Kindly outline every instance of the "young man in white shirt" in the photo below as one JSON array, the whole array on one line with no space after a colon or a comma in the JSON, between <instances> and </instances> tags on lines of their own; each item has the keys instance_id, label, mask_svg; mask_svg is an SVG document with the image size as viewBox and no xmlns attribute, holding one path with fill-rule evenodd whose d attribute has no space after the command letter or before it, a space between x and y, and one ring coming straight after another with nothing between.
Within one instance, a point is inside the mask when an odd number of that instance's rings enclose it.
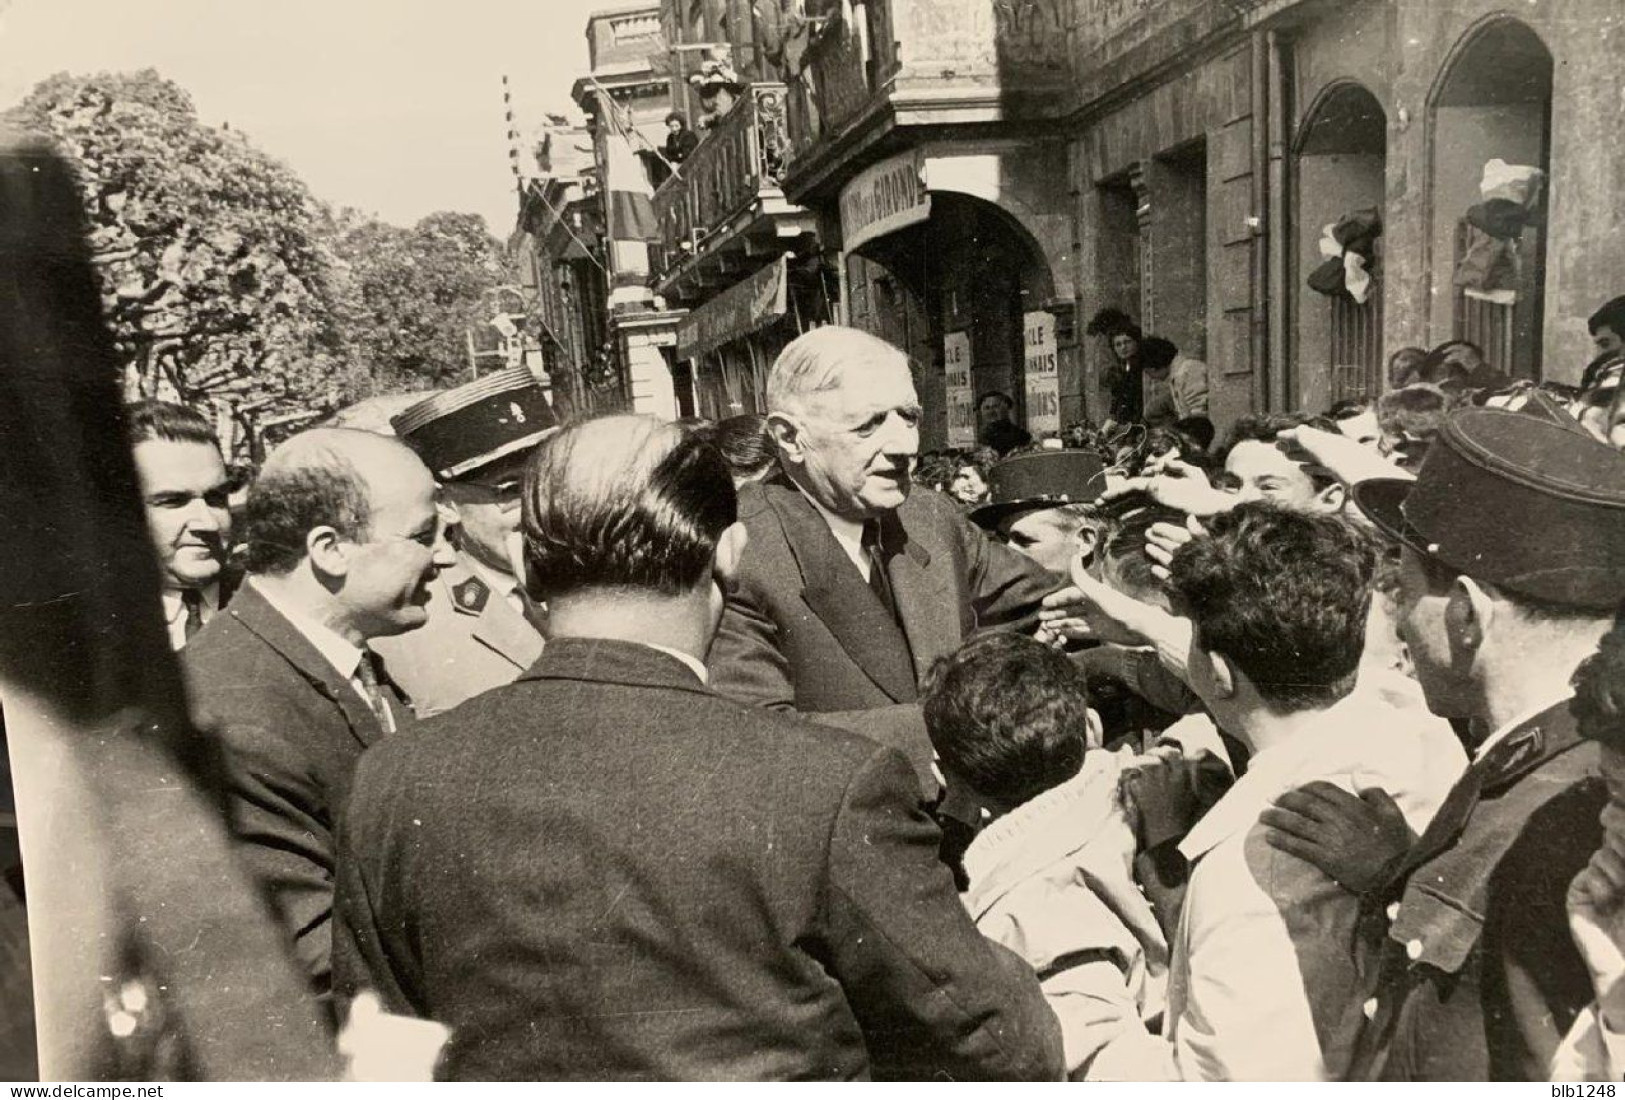
<instances>
[{"instance_id":1,"label":"young man in white shirt","mask_svg":"<svg viewBox=\"0 0 1625 1100\"><path fill-rule=\"evenodd\" d=\"M1208 537L1196 539L1175 556L1169 579L1176 607L1190 618L1193 630L1188 669L1189 681L1216 721L1252 751L1247 772L1187 833L1157 853L1163 866L1188 875L1173 932L1165 1047L1143 1076L1195 1080L1333 1080L1345 1071L1363 997L1357 956L1360 900L1312 864L1266 844L1259 815L1285 790L1319 781L1354 793L1375 786L1389 790L1412 829L1423 830L1466 763L1448 727L1387 705L1371 692L1354 693L1363 647L1374 560L1368 542L1345 521L1254 503L1213 519ZM1158 817L1157 803L1130 781L1124 791L1145 819ZM1147 820L1143 837L1178 837L1183 825Z\"/></svg>"}]
</instances>

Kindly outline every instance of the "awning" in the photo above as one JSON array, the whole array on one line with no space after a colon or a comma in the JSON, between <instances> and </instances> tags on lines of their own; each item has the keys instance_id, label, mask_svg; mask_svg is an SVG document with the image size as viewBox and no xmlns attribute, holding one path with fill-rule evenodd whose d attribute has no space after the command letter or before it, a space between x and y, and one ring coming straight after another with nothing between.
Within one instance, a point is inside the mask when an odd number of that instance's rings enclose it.
<instances>
[{"instance_id":1,"label":"awning","mask_svg":"<svg viewBox=\"0 0 1625 1100\"><path fill-rule=\"evenodd\" d=\"M766 326L783 317L787 310L787 257L781 257L692 311L679 322L676 335L678 360L696 359L732 341Z\"/></svg>"}]
</instances>

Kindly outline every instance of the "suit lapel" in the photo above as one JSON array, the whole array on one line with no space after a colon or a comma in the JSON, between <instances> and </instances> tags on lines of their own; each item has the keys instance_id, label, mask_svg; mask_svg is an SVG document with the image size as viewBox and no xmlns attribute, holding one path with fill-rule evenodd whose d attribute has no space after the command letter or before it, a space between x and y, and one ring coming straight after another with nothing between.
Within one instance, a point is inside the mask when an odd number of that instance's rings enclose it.
<instances>
[{"instance_id":1,"label":"suit lapel","mask_svg":"<svg viewBox=\"0 0 1625 1100\"><path fill-rule=\"evenodd\" d=\"M906 636L873 594L856 567L837 542L824 519L792 484L772 485L769 498L778 516L803 579L803 600L862 671L895 702L913 702L917 697L917 683ZM916 579L904 569L905 584L917 586ZM894 589L899 605L906 598L901 590ZM895 584L897 569L887 570Z\"/></svg>"},{"instance_id":2,"label":"suit lapel","mask_svg":"<svg viewBox=\"0 0 1625 1100\"><path fill-rule=\"evenodd\" d=\"M944 641L951 642L959 637L958 600L951 587L951 578L945 570L930 571L932 555L923 543L911 536L898 513L891 513L882 522L882 540L890 554L887 571L912 660L916 685L938 657L944 655Z\"/></svg>"},{"instance_id":3,"label":"suit lapel","mask_svg":"<svg viewBox=\"0 0 1625 1100\"><path fill-rule=\"evenodd\" d=\"M370 746L382 731L378 719L350 683L315 647L303 634L265 599L252 584L244 584L237 592L227 612L279 654L298 672L341 710L352 733L363 746Z\"/></svg>"}]
</instances>

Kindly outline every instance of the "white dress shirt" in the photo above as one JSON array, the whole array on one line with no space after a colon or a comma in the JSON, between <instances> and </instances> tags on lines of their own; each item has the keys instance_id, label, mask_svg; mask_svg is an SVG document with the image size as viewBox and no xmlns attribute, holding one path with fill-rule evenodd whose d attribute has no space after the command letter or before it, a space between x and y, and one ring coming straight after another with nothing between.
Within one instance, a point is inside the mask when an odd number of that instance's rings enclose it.
<instances>
[{"instance_id":1,"label":"white dress shirt","mask_svg":"<svg viewBox=\"0 0 1625 1100\"><path fill-rule=\"evenodd\" d=\"M292 624L353 688L371 711L374 702L358 672L366 651L301 610L283 601L265 588L256 584L256 591ZM386 695L382 701L385 713L379 716L384 732L394 732L396 727L391 705Z\"/></svg>"},{"instance_id":2,"label":"white dress shirt","mask_svg":"<svg viewBox=\"0 0 1625 1100\"><path fill-rule=\"evenodd\" d=\"M809 494L802 490L804 496L825 520L837 542L855 566L866 583L870 580L872 561L863 545L863 523L839 517L828 510Z\"/></svg>"},{"instance_id":3,"label":"white dress shirt","mask_svg":"<svg viewBox=\"0 0 1625 1100\"><path fill-rule=\"evenodd\" d=\"M705 664L690 654L677 649L652 643L639 643L640 644L673 657L680 661L699 678L702 684L708 684L708 671Z\"/></svg>"},{"instance_id":4,"label":"white dress shirt","mask_svg":"<svg viewBox=\"0 0 1625 1100\"><path fill-rule=\"evenodd\" d=\"M1394 798L1412 829L1421 834L1466 766L1465 754L1448 725L1428 715L1394 707L1371 689L1359 690L1325 712L1319 725L1257 753L1232 789L1199 821L1179 847L1192 869L1172 949L1163 1063L1146 1069L1145 1077L1192 1080L1334 1080L1344 1073L1361 1017L1360 974L1350 955L1358 941L1359 899L1306 862L1266 845L1259 817L1281 793L1319 779L1353 793L1379 786Z\"/></svg>"},{"instance_id":5,"label":"white dress shirt","mask_svg":"<svg viewBox=\"0 0 1625 1100\"><path fill-rule=\"evenodd\" d=\"M170 644L174 650L179 651L186 643L186 609L182 591L165 588L160 592ZM219 609L219 584L211 584L198 590L201 595L201 618L205 625Z\"/></svg>"},{"instance_id":6,"label":"white dress shirt","mask_svg":"<svg viewBox=\"0 0 1625 1100\"><path fill-rule=\"evenodd\" d=\"M1567 684L1554 689L1550 696L1541 700L1499 727L1487 737L1476 749L1473 757L1475 762L1482 760L1493 747L1502 741L1519 727L1539 715L1572 697L1573 691Z\"/></svg>"}]
</instances>

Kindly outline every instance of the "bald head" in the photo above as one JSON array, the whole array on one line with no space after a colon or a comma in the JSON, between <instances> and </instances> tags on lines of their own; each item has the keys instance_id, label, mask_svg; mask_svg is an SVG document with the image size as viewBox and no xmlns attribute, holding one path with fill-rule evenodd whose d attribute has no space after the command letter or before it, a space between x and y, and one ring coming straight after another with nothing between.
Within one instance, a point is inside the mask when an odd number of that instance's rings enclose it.
<instances>
[{"instance_id":1,"label":"bald head","mask_svg":"<svg viewBox=\"0 0 1625 1100\"><path fill-rule=\"evenodd\" d=\"M330 527L349 540L365 541L374 512L391 504L396 497L417 495L426 481L432 493L432 478L420 459L400 441L372 432L341 428L319 428L295 435L272 451L250 491L246 511L247 568L249 572L276 575L288 573L305 557L307 534L318 527Z\"/></svg>"},{"instance_id":2,"label":"bald head","mask_svg":"<svg viewBox=\"0 0 1625 1100\"><path fill-rule=\"evenodd\" d=\"M766 384L766 400L768 413L803 412L821 396L840 392L879 374L908 377L908 359L900 349L866 332L848 327L831 325L810 330L787 345L773 364Z\"/></svg>"}]
</instances>

